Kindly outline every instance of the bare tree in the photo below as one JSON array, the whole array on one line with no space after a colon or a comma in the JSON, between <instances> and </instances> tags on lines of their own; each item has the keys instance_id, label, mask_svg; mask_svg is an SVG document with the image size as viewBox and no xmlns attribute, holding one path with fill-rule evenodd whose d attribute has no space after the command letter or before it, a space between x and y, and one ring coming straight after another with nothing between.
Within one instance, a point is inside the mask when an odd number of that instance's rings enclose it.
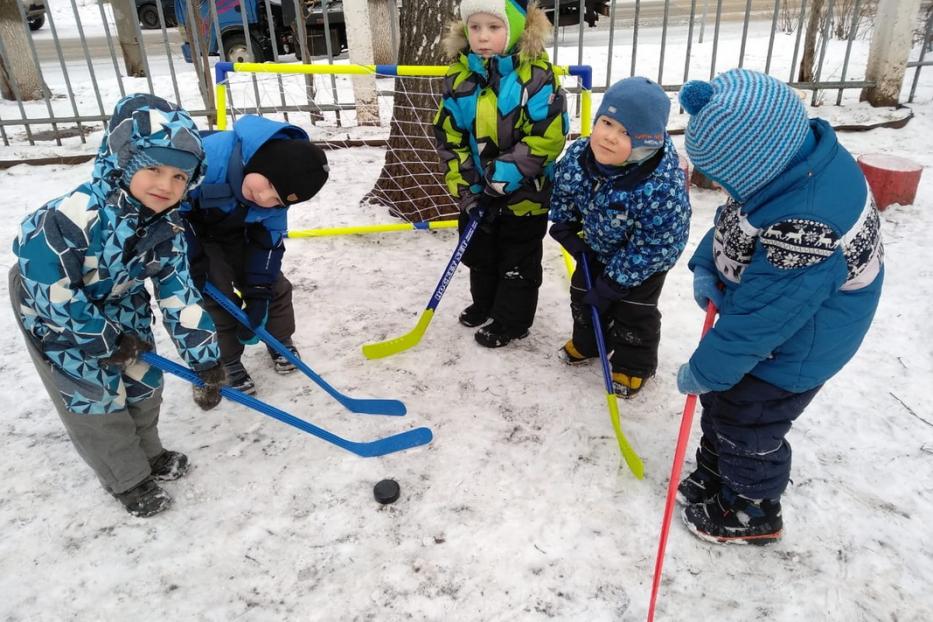
<instances>
[{"instance_id":1,"label":"bare tree","mask_svg":"<svg viewBox=\"0 0 933 622\"><path fill-rule=\"evenodd\" d=\"M0 95L6 100L16 100L17 96L22 100L40 100L48 90L43 81L40 70L30 52L28 37L17 0L0 0L0 42L3 55L0 59Z\"/></svg>"},{"instance_id":2,"label":"bare tree","mask_svg":"<svg viewBox=\"0 0 933 622\"><path fill-rule=\"evenodd\" d=\"M798 76L798 81L804 83L812 82L814 76L817 42L817 36L822 32L824 0L813 0L811 5L805 33L803 53L800 62Z\"/></svg>"},{"instance_id":3,"label":"bare tree","mask_svg":"<svg viewBox=\"0 0 933 622\"><path fill-rule=\"evenodd\" d=\"M442 83L441 79L397 78L386 161L378 180L364 200L387 207L391 214L410 220L428 220L455 213L457 209L444 184L436 149L432 123L438 104ZM432 65L445 64L440 43L448 22L453 18L459 0L439 0L429 3L405 2L400 11L400 45L398 59L399 65Z\"/></svg>"},{"instance_id":4,"label":"bare tree","mask_svg":"<svg viewBox=\"0 0 933 622\"><path fill-rule=\"evenodd\" d=\"M138 77L145 77L146 73L141 51L139 38L137 37L138 19L133 0L111 0L118 37L123 56L127 76Z\"/></svg>"}]
</instances>

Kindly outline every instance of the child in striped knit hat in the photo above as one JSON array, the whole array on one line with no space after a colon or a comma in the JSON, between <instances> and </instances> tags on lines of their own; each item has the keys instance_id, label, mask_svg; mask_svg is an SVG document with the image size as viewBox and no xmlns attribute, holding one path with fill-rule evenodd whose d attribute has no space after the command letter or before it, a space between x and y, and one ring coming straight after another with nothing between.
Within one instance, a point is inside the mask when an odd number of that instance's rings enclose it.
<instances>
[{"instance_id":1,"label":"child in striped knit hat","mask_svg":"<svg viewBox=\"0 0 933 622\"><path fill-rule=\"evenodd\" d=\"M731 199L717 211L715 222L688 263L694 274L694 296L702 309L711 301L720 310L717 323L703 338L688 363L680 368L677 381L680 392L699 395L703 408L696 470L680 483L678 499L686 505L681 516L689 530L702 539L720 543L767 544L781 537L783 524L780 499L790 479L791 450L786 438L793 421L805 410L822 386L853 357L870 325L880 296L884 270L879 217L862 172L824 119L809 119L799 97L785 84L764 74L737 68L720 75L711 82L687 82L679 99L691 117L686 132L686 149L695 167L726 190Z\"/></svg>"}]
</instances>

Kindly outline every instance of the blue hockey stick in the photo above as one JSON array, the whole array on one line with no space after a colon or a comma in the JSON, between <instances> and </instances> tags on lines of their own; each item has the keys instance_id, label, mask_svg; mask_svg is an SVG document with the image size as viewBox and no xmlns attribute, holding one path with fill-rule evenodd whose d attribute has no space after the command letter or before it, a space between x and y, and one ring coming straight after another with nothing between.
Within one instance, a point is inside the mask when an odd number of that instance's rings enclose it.
<instances>
[{"instance_id":1,"label":"blue hockey stick","mask_svg":"<svg viewBox=\"0 0 933 622\"><path fill-rule=\"evenodd\" d=\"M271 406L253 397L225 386L220 389L222 396L315 436L362 457L376 457L427 444L434 438L431 430L425 427L414 428L398 434L368 442L356 442L345 439L303 420ZM203 382L197 374L191 370L151 352L144 352L139 359L163 371L177 376L197 386L202 386Z\"/></svg>"},{"instance_id":2,"label":"blue hockey stick","mask_svg":"<svg viewBox=\"0 0 933 622\"><path fill-rule=\"evenodd\" d=\"M401 401L388 399L362 398L352 398L341 393L329 384L283 344L268 332L264 327L252 328L246 316L240 308L211 283L206 283L205 292L239 322L251 330L269 346L293 364L351 412L363 414L371 414L400 416L406 414L406 407Z\"/></svg>"}]
</instances>

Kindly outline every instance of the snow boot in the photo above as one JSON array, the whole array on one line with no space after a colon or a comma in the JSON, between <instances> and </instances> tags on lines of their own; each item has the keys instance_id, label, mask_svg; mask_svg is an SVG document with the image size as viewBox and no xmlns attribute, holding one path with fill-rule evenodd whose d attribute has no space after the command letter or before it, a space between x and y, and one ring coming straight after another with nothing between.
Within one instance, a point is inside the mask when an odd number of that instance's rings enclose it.
<instances>
[{"instance_id":1,"label":"snow boot","mask_svg":"<svg viewBox=\"0 0 933 622\"><path fill-rule=\"evenodd\" d=\"M567 365L574 366L584 364L598 356L585 356L578 351L571 339L566 342L558 352L558 358Z\"/></svg>"},{"instance_id":2,"label":"snow boot","mask_svg":"<svg viewBox=\"0 0 933 622\"><path fill-rule=\"evenodd\" d=\"M298 368L284 356L271 348L267 348L273 363L275 372L282 375L286 375L295 371ZM289 340L282 343L290 352L300 359L300 355L295 346Z\"/></svg>"},{"instance_id":3,"label":"snow boot","mask_svg":"<svg viewBox=\"0 0 933 622\"><path fill-rule=\"evenodd\" d=\"M702 503L686 506L682 512L682 520L689 531L702 540L720 544L745 544L764 545L776 542L781 538L783 526L780 499L752 499L738 495L726 486L722 486L719 493Z\"/></svg>"},{"instance_id":4,"label":"snow boot","mask_svg":"<svg viewBox=\"0 0 933 622\"><path fill-rule=\"evenodd\" d=\"M703 436L696 454L697 468L679 483L677 494L677 501L683 505L687 505L705 502L718 493L721 487L721 478L718 468L718 455Z\"/></svg>"},{"instance_id":5,"label":"snow boot","mask_svg":"<svg viewBox=\"0 0 933 622\"><path fill-rule=\"evenodd\" d=\"M114 495L124 506L128 513L137 517L150 517L167 509L172 504L172 497L151 478L147 478L135 487L127 491Z\"/></svg>"},{"instance_id":6,"label":"snow boot","mask_svg":"<svg viewBox=\"0 0 933 622\"><path fill-rule=\"evenodd\" d=\"M513 330L500 323L496 320L493 321L479 329L475 334L475 340L481 345L488 348L496 348L505 346L514 339L522 339L528 336L528 330Z\"/></svg>"},{"instance_id":7,"label":"snow boot","mask_svg":"<svg viewBox=\"0 0 933 622\"><path fill-rule=\"evenodd\" d=\"M224 363L224 367L227 377L227 386L248 395L254 395L256 392L254 381L245 369L240 360L237 360L232 362Z\"/></svg>"},{"instance_id":8,"label":"snow boot","mask_svg":"<svg viewBox=\"0 0 933 622\"><path fill-rule=\"evenodd\" d=\"M643 387L644 383L648 378L633 376L620 372L612 372L613 388L616 395L624 399L629 399L635 396Z\"/></svg>"},{"instance_id":9,"label":"snow boot","mask_svg":"<svg viewBox=\"0 0 933 622\"><path fill-rule=\"evenodd\" d=\"M160 454L149 460L151 471L151 477L158 481L170 481L175 480L185 475L189 469L189 462L187 456L179 452L167 450L163 450Z\"/></svg>"},{"instance_id":10,"label":"snow boot","mask_svg":"<svg viewBox=\"0 0 933 622\"><path fill-rule=\"evenodd\" d=\"M474 303L465 308L459 315L459 322L464 326L472 328L483 325L488 319L488 312L480 308Z\"/></svg>"}]
</instances>

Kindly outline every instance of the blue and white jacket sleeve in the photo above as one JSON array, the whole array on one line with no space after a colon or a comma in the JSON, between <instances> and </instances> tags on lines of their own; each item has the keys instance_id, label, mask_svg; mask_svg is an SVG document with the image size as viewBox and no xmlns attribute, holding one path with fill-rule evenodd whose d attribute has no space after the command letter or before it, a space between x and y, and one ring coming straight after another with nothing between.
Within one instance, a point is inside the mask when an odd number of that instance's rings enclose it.
<instances>
[{"instance_id":1,"label":"blue and white jacket sleeve","mask_svg":"<svg viewBox=\"0 0 933 622\"><path fill-rule=\"evenodd\" d=\"M579 153L578 143L575 143L556 164L555 171L555 180L553 185L549 210L549 219L555 223L562 223L581 222L581 214L575 203L574 182L574 175L578 173L578 167L572 165Z\"/></svg>"},{"instance_id":2,"label":"blue and white jacket sleeve","mask_svg":"<svg viewBox=\"0 0 933 622\"><path fill-rule=\"evenodd\" d=\"M703 385L715 391L723 391L733 386L808 323L827 298L837 291L847 278L847 265L840 250L816 263L794 268L780 267L774 263L774 247L758 243L749 265L742 274L741 283L727 291L720 316L714 327L704 336L689 363L692 371Z\"/></svg>"}]
</instances>

